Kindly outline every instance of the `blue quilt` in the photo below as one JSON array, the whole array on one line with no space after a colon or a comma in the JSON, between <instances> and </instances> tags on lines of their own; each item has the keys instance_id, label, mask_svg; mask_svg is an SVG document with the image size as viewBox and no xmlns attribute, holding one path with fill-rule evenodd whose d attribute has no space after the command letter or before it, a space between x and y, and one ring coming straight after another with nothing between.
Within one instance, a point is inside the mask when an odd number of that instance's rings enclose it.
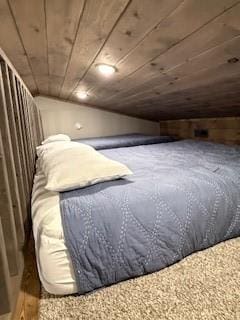
<instances>
[{"instance_id":1,"label":"blue quilt","mask_svg":"<svg viewBox=\"0 0 240 320\"><path fill-rule=\"evenodd\" d=\"M92 138L82 139L78 139L74 140L74 141L90 145L91 146L97 150L100 150L113 148L130 147L135 146L161 143L172 142L176 140L172 137L168 136L156 136L140 134L124 134L126 135L121 135L104 137Z\"/></svg>"},{"instance_id":2,"label":"blue quilt","mask_svg":"<svg viewBox=\"0 0 240 320\"><path fill-rule=\"evenodd\" d=\"M217 243L240 235L240 148L229 147L205 142L186 141L105 150L100 152L108 157L126 164L135 173L128 178L99 184L82 189L61 193L60 198L62 220L66 244L71 257L79 293L82 294L123 280L157 271L178 261L194 252L211 246Z\"/></svg>"}]
</instances>

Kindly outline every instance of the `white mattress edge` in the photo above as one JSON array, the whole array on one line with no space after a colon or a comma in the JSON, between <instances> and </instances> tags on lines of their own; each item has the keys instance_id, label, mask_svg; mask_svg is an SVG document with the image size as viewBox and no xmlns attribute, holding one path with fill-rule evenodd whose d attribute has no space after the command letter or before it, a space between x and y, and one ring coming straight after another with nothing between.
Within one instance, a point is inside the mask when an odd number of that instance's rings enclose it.
<instances>
[{"instance_id":1,"label":"white mattress edge","mask_svg":"<svg viewBox=\"0 0 240 320\"><path fill-rule=\"evenodd\" d=\"M33 232L35 243L35 248L38 272L40 280L45 290L52 294L62 295L72 294L78 292L77 288L71 260L64 239L63 229L61 219L59 194L45 190L45 178L43 174L37 166L37 171L35 175L32 194L32 212Z\"/></svg>"}]
</instances>

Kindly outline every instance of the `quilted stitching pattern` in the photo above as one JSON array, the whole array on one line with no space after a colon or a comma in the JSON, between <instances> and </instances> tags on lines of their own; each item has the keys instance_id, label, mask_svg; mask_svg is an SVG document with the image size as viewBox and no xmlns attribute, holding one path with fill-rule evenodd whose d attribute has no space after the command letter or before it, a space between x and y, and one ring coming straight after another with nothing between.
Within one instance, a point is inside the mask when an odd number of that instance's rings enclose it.
<instances>
[{"instance_id":1,"label":"quilted stitching pattern","mask_svg":"<svg viewBox=\"0 0 240 320\"><path fill-rule=\"evenodd\" d=\"M219 242L233 237L240 236L240 148L236 148L202 142L182 141L179 142L105 150L101 152L108 157L126 164L135 174L128 179L106 182L83 189L66 192L61 194L61 212L66 243L70 254L75 272L79 293L85 293L104 286L123 280L159 270L198 250L202 250Z\"/></svg>"}]
</instances>

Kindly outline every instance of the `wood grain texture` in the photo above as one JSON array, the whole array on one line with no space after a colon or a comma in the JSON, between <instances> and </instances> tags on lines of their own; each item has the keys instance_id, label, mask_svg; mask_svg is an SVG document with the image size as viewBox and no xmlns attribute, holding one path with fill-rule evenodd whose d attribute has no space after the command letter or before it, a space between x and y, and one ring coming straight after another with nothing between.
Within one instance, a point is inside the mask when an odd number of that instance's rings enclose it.
<instances>
[{"instance_id":1,"label":"wood grain texture","mask_svg":"<svg viewBox=\"0 0 240 320\"><path fill-rule=\"evenodd\" d=\"M25 239L24 230L24 221L26 218L26 213L27 209L26 205L26 196L24 182L24 175L23 168L21 160L20 151L20 147L21 145L19 139L15 118L11 87L10 80L10 75L7 64L4 62L1 63L2 69L3 81L6 100L6 105L9 122L9 128L11 137L13 153L13 157L15 160L15 166L17 182L19 193L20 206L21 210L18 214L18 219L16 219L16 224L22 234L20 235L19 244L19 248L24 242L24 237Z\"/></svg>"},{"instance_id":2,"label":"wood grain texture","mask_svg":"<svg viewBox=\"0 0 240 320\"><path fill-rule=\"evenodd\" d=\"M216 118L194 119L173 120L167 121L160 121L160 135L171 135L180 138L189 139L187 138L196 139L210 141L219 143L230 144L240 144L240 117L228 117L224 118ZM208 137L204 138L196 138L194 134L195 129L208 129Z\"/></svg>"},{"instance_id":3,"label":"wood grain texture","mask_svg":"<svg viewBox=\"0 0 240 320\"><path fill-rule=\"evenodd\" d=\"M139 54L135 55L135 51L142 42L149 38L151 34L155 31L164 19L167 16L181 4L183 0L163 1L141 1L136 0L131 2L119 22L116 26L97 57L94 65L92 65L76 90L86 89L99 98L103 92L105 86L110 89L113 82L115 82L128 74L134 66L130 63L124 61L130 57L135 56L135 59L139 58ZM113 79L105 78L100 75L94 66L99 63L105 63L115 65L119 70ZM149 48L150 51L153 48ZM98 78L98 84L96 81Z\"/></svg>"},{"instance_id":4,"label":"wood grain texture","mask_svg":"<svg viewBox=\"0 0 240 320\"><path fill-rule=\"evenodd\" d=\"M240 79L240 58L239 54L240 44L240 0L201 0L140 0L53 0L49 1L39 0L1 0L0 7L1 26L0 31L0 44L7 53L33 93L38 93L76 102L80 102L76 95L77 91L86 90L89 94L87 104L121 113L158 121L164 119L210 116L219 110L219 116L227 115L231 116L240 115L240 103L236 84ZM101 76L96 68L97 63L106 63L116 66L118 72L109 78ZM212 97L216 90L221 90L221 103L212 104ZM201 108L197 115L193 113Z\"/></svg>"},{"instance_id":5,"label":"wood grain texture","mask_svg":"<svg viewBox=\"0 0 240 320\"><path fill-rule=\"evenodd\" d=\"M0 291L0 317L6 319L10 319L11 314L7 311L13 311L15 304L20 282L22 278L23 263L22 254L25 239L31 226L29 222L32 184L35 170L35 154L36 146L40 144L42 137L42 130L40 127L39 119L35 119L38 114L32 96L5 56L0 50L0 109L1 113L0 122L0 218L3 229L3 234L4 242L1 238L1 249L0 268L1 272Z\"/></svg>"},{"instance_id":6,"label":"wood grain texture","mask_svg":"<svg viewBox=\"0 0 240 320\"><path fill-rule=\"evenodd\" d=\"M38 311L40 295L40 282L38 276L34 246L34 241L32 235L25 250L24 257L25 266L20 291L18 295L15 311L12 317L12 320L38 320Z\"/></svg>"},{"instance_id":7,"label":"wood grain texture","mask_svg":"<svg viewBox=\"0 0 240 320\"><path fill-rule=\"evenodd\" d=\"M7 257L4 237L3 230L2 231L1 216L0 218L0 298L1 296L0 303L0 315L10 313L11 309L11 296L10 298L11 292L10 277L10 273L9 273Z\"/></svg>"},{"instance_id":8,"label":"wood grain texture","mask_svg":"<svg viewBox=\"0 0 240 320\"><path fill-rule=\"evenodd\" d=\"M150 89L154 86L154 82L158 79L158 80L167 75L168 70L173 70L177 67L183 65L196 56L205 52L226 41L231 39L239 34L239 24L240 4L226 11L225 12L198 30L194 32L179 43L170 48L165 52L139 70L128 76L124 81L119 81L112 87L116 89L116 93L113 92L112 97L118 92L118 96L114 97L121 99L136 95L140 93L144 90ZM110 92L107 99L111 100L111 95ZM211 61L212 64L215 61ZM126 90L126 85L128 86Z\"/></svg>"},{"instance_id":9,"label":"wood grain texture","mask_svg":"<svg viewBox=\"0 0 240 320\"><path fill-rule=\"evenodd\" d=\"M167 54L168 50L179 44L206 24L211 22L212 19L222 13L228 4L232 6L233 2L226 3L217 1L205 2L207 1L198 2L190 0L179 3L180 4L172 13L165 17L159 25L141 42L134 49L120 64L116 64L119 68L120 79L123 78L123 82L124 84L119 87L119 83L115 85L116 90L130 89L129 88L128 78L130 77L134 86L140 81L147 81L153 72L155 76L159 77L163 70L163 66L160 65L160 71L156 67L158 62L158 58ZM111 89L111 85L107 88L109 96Z\"/></svg>"},{"instance_id":10,"label":"wood grain texture","mask_svg":"<svg viewBox=\"0 0 240 320\"><path fill-rule=\"evenodd\" d=\"M79 81L84 77L90 67L94 62L96 58L103 46L107 38L111 32L119 18L128 4L129 0L101 0L97 1L93 0L88 0L85 4L78 31L73 48L71 57L64 81L60 96L62 98L68 98L78 85Z\"/></svg>"},{"instance_id":11,"label":"wood grain texture","mask_svg":"<svg viewBox=\"0 0 240 320\"><path fill-rule=\"evenodd\" d=\"M48 95L49 82L48 75L49 77L48 56L48 51L46 35L45 8L45 4L44 0L23 0L19 1L15 0L9 0L9 4L14 18L15 19L16 27L21 38L24 47L27 53L28 58L37 86L39 92L44 92Z\"/></svg>"},{"instance_id":12,"label":"wood grain texture","mask_svg":"<svg viewBox=\"0 0 240 320\"><path fill-rule=\"evenodd\" d=\"M48 52L49 74L49 94L53 96L59 96L68 64L73 44L75 40L79 22L82 12L84 4L84 0L54 0L50 1L46 1L46 16L47 38Z\"/></svg>"},{"instance_id":13,"label":"wood grain texture","mask_svg":"<svg viewBox=\"0 0 240 320\"><path fill-rule=\"evenodd\" d=\"M16 129L18 140L18 146L20 158L22 172L23 174L24 185L25 199L25 205L27 208L27 196L31 191L31 185L29 184L28 175L28 166L24 143L23 134L22 130L20 114L18 98L17 93L17 87L14 74L10 72L10 78L11 94L13 105L14 114Z\"/></svg>"},{"instance_id":14,"label":"wood grain texture","mask_svg":"<svg viewBox=\"0 0 240 320\"><path fill-rule=\"evenodd\" d=\"M4 79L2 73L2 67L0 63L0 110L1 114L0 121L0 127L2 139L2 151L4 154L7 178L8 180L7 184L8 184L10 202L14 215L14 219L15 227L12 231L17 234L18 245L21 247L24 241L24 229L22 217L21 205L20 198L20 194L17 181L16 164L14 161L13 145L10 128L10 123L8 113L6 96L4 83ZM4 184L2 186L4 189ZM17 272L17 269L14 271Z\"/></svg>"},{"instance_id":15,"label":"wood grain texture","mask_svg":"<svg viewBox=\"0 0 240 320\"><path fill-rule=\"evenodd\" d=\"M21 75L22 78L25 82L33 94L37 94L37 89L36 84L31 68L29 61L28 56L22 42L20 35L16 26L16 22L13 16L7 0L0 0L0 19L1 23L0 32L0 48L4 49L4 50L8 57L14 64L15 67Z\"/></svg>"},{"instance_id":16,"label":"wood grain texture","mask_svg":"<svg viewBox=\"0 0 240 320\"><path fill-rule=\"evenodd\" d=\"M9 181L6 164L6 160L3 146L2 142L2 138L0 135L0 182L1 180L0 189L0 207L1 209L0 216L3 229L3 234L6 250L6 254L8 265L9 274L12 276L17 275L19 267L18 260L18 242L14 217Z\"/></svg>"}]
</instances>

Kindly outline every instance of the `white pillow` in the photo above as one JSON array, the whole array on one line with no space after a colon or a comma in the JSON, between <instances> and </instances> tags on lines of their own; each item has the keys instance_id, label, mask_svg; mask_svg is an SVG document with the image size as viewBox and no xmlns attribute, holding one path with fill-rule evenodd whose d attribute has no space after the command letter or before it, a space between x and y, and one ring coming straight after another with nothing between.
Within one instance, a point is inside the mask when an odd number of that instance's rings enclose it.
<instances>
[{"instance_id":1,"label":"white pillow","mask_svg":"<svg viewBox=\"0 0 240 320\"><path fill-rule=\"evenodd\" d=\"M71 139L68 135L62 134L58 134L56 135L52 135L47 138L41 143L42 145L58 141L71 141Z\"/></svg>"},{"instance_id":2,"label":"white pillow","mask_svg":"<svg viewBox=\"0 0 240 320\"><path fill-rule=\"evenodd\" d=\"M44 153L46 153L52 150L53 149L58 148L62 148L66 145L73 142L67 141L57 141L53 142L44 144L41 145L36 147L36 152L38 157L42 157Z\"/></svg>"},{"instance_id":3,"label":"white pillow","mask_svg":"<svg viewBox=\"0 0 240 320\"><path fill-rule=\"evenodd\" d=\"M75 142L71 142L63 146L54 148L43 154L41 162L41 166L47 181L45 189L52 191L66 191L81 188L98 183L118 179L132 173L125 165L107 158L91 147L87 145Z\"/></svg>"}]
</instances>

